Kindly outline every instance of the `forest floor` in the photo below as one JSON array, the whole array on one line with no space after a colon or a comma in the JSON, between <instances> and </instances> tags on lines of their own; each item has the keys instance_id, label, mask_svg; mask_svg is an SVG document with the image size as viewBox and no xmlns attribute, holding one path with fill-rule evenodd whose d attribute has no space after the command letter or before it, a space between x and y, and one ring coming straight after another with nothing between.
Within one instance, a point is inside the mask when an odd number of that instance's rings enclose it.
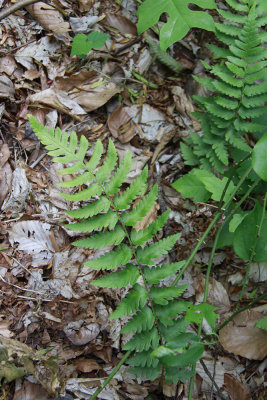
<instances>
[{"instance_id":1,"label":"forest floor","mask_svg":"<svg viewBox=\"0 0 267 400\"><path fill-rule=\"evenodd\" d=\"M183 260L187 258L211 221L218 203L196 203L184 198L171 187L171 183L189 171L182 158L179 143L191 131L200 132L200 123L190 114L196 107L191 95L206 93L194 80L193 75L204 76L201 60L210 60L211 55L204 44L215 39L212 34L198 30L191 31L184 39L172 46L171 54L185 69L177 75L152 57L144 36L137 35L137 1L53 0L22 9L3 19L0 26L0 115L1 119L0 142L0 205L1 209L0 258L0 341L2 345L0 373L1 385L0 398L4 400L50 400L67 393L66 399L89 399L123 356L121 349L125 338L120 334L121 324L119 320L110 321L108 317L123 294L123 290L99 289L89 284L100 273L83 266L83 261L95 255L90 251L71 246L78 234L64 227L65 213L72 205L60 196L57 184L63 179L56 173L60 166L54 165L30 127L26 114L33 114L41 123L85 135L92 146L99 138L106 148L109 138L113 139L120 157L129 149L133 155L133 164L129 181L139 174L146 164L149 168L149 184L159 183L159 198L150 219L170 208L170 218L164 230L164 235L181 232L181 237L170 256L172 260ZM194 399L262 400L267 398L264 375L267 365L262 356L262 349L266 347L266 336L255 332L254 324L261 314L263 304L256 304L257 308L227 326L220 336L220 342L207 348L202 360L197 364ZM247 265L229 247L217 251L214 260L208 302L218 308L219 324L233 313ZM97 398L109 400L187 399L188 385L181 383L175 386L136 379L124 365ZM202 302L206 268L212 246L213 230L179 283L189 285L183 297L194 302ZM92 30L107 33L109 38L103 48L91 51L86 58L70 57L72 38L76 33L87 33ZM253 293L262 293L267 269L254 262L242 305L248 304ZM16 1L0 0L0 7L7 7ZM157 35L148 32L156 41ZM9 355L5 359L4 347Z\"/></svg>"}]
</instances>

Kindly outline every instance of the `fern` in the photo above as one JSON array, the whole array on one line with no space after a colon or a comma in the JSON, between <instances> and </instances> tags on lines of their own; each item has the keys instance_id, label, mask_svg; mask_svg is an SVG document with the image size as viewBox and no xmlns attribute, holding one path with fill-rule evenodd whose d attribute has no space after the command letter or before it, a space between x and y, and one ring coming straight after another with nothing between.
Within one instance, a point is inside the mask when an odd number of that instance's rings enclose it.
<instances>
[{"instance_id":1,"label":"fern","mask_svg":"<svg viewBox=\"0 0 267 400\"><path fill-rule=\"evenodd\" d=\"M110 140L105 154L102 142L97 141L88 161L86 156L89 145L87 139L82 135L79 141L74 131L69 135L64 131L48 129L37 122L33 117L29 116L32 128L53 157L53 161L68 165L58 172L62 175L71 175L71 180L62 182L59 186L73 190L70 194L60 193L66 200L82 202L81 207L67 212L68 216L76 221L64 225L68 229L81 233L82 237L74 242L75 246L93 250L102 250L101 255L88 260L84 265L99 272L99 278L90 283L98 287L117 288L127 287L128 293L118 304L116 310L111 314L110 319L128 317L128 321L121 332L134 335L125 345L124 350L134 351L133 357L129 361L133 372L145 379L154 379L168 367L160 355L160 344L164 343L168 346L168 339L163 326L171 327L187 309L184 301L179 300L179 296L186 290L186 286L166 286L164 279L174 275L182 266L184 262L175 262L156 267L153 260L167 254L175 245L181 234L175 234L159 240L154 240L154 235L163 228L168 218L169 212L165 212L143 230L136 231L135 226L147 216L157 200L158 188L155 184L147 194L148 167L144 168L141 174L125 189L125 182L131 168L131 154L127 153L121 163L118 162L118 156L114 143ZM186 336L185 347L190 347L190 336ZM184 325L186 331L188 323Z\"/></svg>"},{"instance_id":2,"label":"fern","mask_svg":"<svg viewBox=\"0 0 267 400\"><path fill-rule=\"evenodd\" d=\"M203 112L194 114L201 121L203 134L197 141L195 134L191 133L191 140L181 146L183 156L187 165L200 165L205 169L215 170L223 174L227 168L231 168L233 161L237 161L234 149L239 149L245 155L251 151L250 146L246 143L245 134L253 135L260 138L267 128L257 120L265 113L267 97L267 78L266 74L267 54L263 41L267 36L258 28L266 24L266 16L263 16L257 0L249 1L226 0L230 11L218 10L225 22L216 24L216 35L219 40L228 45L226 50L213 45L208 47L215 52L216 58L220 58L221 62L209 67L207 65L211 78L194 78L214 93L212 98L194 97Z\"/></svg>"},{"instance_id":3,"label":"fern","mask_svg":"<svg viewBox=\"0 0 267 400\"><path fill-rule=\"evenodd\" d=\"M162 64L166 65L169 69L178 74L183 70L183 69L182 65L178 62L170 55L165 51L161 50L160 46L152 39L146 36L146 40L149 45L151 55L158 58L158 59Z\"/></svg>"}]
</instances>

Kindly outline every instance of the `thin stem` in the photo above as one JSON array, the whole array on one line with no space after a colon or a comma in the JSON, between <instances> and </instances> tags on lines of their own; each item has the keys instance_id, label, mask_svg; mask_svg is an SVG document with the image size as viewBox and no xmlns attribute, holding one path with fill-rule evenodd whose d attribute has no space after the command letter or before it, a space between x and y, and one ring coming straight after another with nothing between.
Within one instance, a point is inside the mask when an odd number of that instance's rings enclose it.
<instances>
[{"instance_id":1,"label":"thin stem","mask_svg":"<svg viewBox=\"0 0 267 400\"><path fill-rule=\"evenodd\" d=\"M265 194L263 208L261 217L260 221L256 235L255 241L251 250L251 253L246 270L246 272L243 280L242 287L240 294L238 303L237 304L235 309L238 310L239 306L244 294L247 282L249 275L251 264L253 260L255 253L255 249L257 244L257 240L259 236L260 237L262 227L265 216L267 199L267 191Z\"/></svg>"},{"instance_id":2,"label":"thin stem","mask_svg":"<svg viewBox=\"0 0 267 400\"><path fill-rule=\"evenodd\" d=\"M96 398L106 386L114 376L129 357L131 353L131 351L127 351L123 357L113 370L109 376L108 376L104 382L94 393L90 398L89 400L93 400L96 399Z\"/></svg>"},{"instance_id":3,"label":"thin stem","mask_svg":"<svg viewBox=\"0 0 267 400\"><path fill-rule=\"evenodd\" d=\"M40 0L22 0L14 4L8 8L6 8L2 11L0 13L0 20L1 20L14 13L20 9L37 2Z\"/></svg>"}]
</instances>

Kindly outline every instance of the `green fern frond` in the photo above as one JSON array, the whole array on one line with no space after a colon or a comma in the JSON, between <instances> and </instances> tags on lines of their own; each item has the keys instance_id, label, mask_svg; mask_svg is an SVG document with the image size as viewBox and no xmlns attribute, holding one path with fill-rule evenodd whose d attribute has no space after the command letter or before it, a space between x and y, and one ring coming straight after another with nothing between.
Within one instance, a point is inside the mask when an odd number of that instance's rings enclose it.
<instances>
[{"instance_id":1,"label":"green fern frond","mask_svg":"<svg viewBox=\"0 0 267 400\"><path fill-rule=\"evenodd\" d=\"M102 191L102 189L97 183L93 183L86 189L80 191L74 194L71 194L61 193L61 196L67 200L72 201L84 201L88 200L94 196L98 196L101 195Z\"/></svg>"},{"instance_id":2,"label":"green fern frond","mask_svg":"<svg viewBox=\"0 0 267 400\"><path fill-rule=\"evenodd\" d=\"M88 232L88 233L101 229L109 227L110 229L114 228L118 220L118 216L112 211L110 210L108 213L104 214L100 214L93 217L89 219L86 219L82 221L77 223L69 224L65 225L68 229L80 232Z\"/></svg>"},{"instance_id":3,"label":"green fern frond","mask_svg":"<svg viewBox=\"0 0 267 400\"><path fill-rule=\"evenodd\" d=\"M155 303L160 305L164 305L168 304L168 301L174 299L174 298L179 296L187 289L188 285L186 283L186 285L167 287L151 287L151 297Z\"/></svg>"},{"instance_id":4,"label":"green fern frond","mask_svg":"<svg viewBox=\"0 0 267 400\"><path fill-rule=\"evenodd\" d=\"M116 165L118 158L117 152L114 143L110 139L108 147L107 154L107 155L103 164L95 174L97 182L101 183L107 180L110 174L114 169Z\"/></svg>"},{"instance_id":5,"label":"green fern frond","mask_svg":"<svg viewBox=\"0 0 267 400\"><path fill-rule=\"evenodd\" d=\"M106 194L109 195L118 193L118 191L120 187L124 182L130 171L132 162L132 157L130 152L127 152L124 158L120 164L120 165L113 176L110 181L105 184L104 189Z\"/></svg>"},{"instance_id":6,"label":"green fern frond","mask_svg":"<svg viewBox=\"0 0 267 400\"><path fill-rule=\"evenodd\" d=\"M156 367L149 367L151 368L143 367L134 367L129 369L129 373L131 373L144 380L149 380L153 381L158 378L161 373L161 367L159 363Z\"/></svg>"},{"instance_id":7,"label":"green fern frond","mask_svg":"<svg viewBox=\"0 0 267 400\"><path fill-rule=\"evenodd\" d=\"M145 306L148 296L148 295L144 287L136 283L133 288L121 301L118 305L115 311L111 314L110 319L119 318L121 318L135 312L140 308L141 309Z\"/></svg>"},{"instance_id":8,"label":"green fern frond","mask_svg":"<svg viewBox=\"0 0 267 400\"><path fill-rule=\"evenodd\" d=\"M145 306L142 310L137 312L126 325L122 328L121 332L126 334L130 333L134 333L138 332L139 333L145 330L151 330L154 324L155 318L150 308Z\"/></svg>"},{"instance_id":9,"label":"green fern frond","mask_svg":"<svg viewBox=\"0 0 267 400\"><path fill-rule=\"evenodd\" d=\"M126 267L122 270L115 272L110 273L99 279L92 281L91 284L95 286L102 287L113 288L117 288L128 287L126 286L131 285L133 286L136 282L140 274L138 269L135 265L131 264L126 264Z\"/></svg>"},{"instance_id":10,"label":"green fern frond","mask_svg":"<svg viewBox=\"0 0 267 400\"><path fill-rule=\"evenodd\" d=\"M135 355L128 360L127 359L127 364L132 366L139 367L144 367L151 368L149 367L156 368L159 364L159 360L150 356L151 352L151 348L150 350L141 352L136 352Z\"/></svg>"},{"instance_id":11,"label":"green fern frond","mask_svg":"<svg viewBox=\"0 0 267 400\"><path fill-rule=\"evenodd\" d=\"M179 271L181 269L185 262L186 261L181 261L179 262L172 263L166 264L161 265L163 266L148 268L150 267L145 267L144 271L144 275L149 284L159 284L161 280L171 276L174 276L178 270Z\"/></svg>"},{"instance_id":12,"label":"green fern frond","mask_svg":"<svg viewBox=\"0 0 267 400\"><path fill-rule=\"evenodd\" d=\"M174 245L182 234L178 233L170 236L143 248L139 247L137 250L137 259L141 264L145 264L149 265L153 264L153 260L164 255L168 253L168 252Z\"/></svg>"},{"instance_id":13,"label":"green fern frond","mask_svg":"<svg viewBox=\"0 0 267 400\"><path fill-rule=\"evenodd\" d=\"M113 251L110 251L103 255L97 258L87 262L84 265L97 270L110 270L118 267L122 265L124 265L130 261L132 257L132 251L127 245L123 244L117 248Z\"/></svg>"},{"instance_id":14,"label":"green fern frond","mask_svg":"<svg viewBox=\"0 0 267 400\"><path fill-rule=\"evenodd\" d=\"M152 222L146 229L137 231L134 228L131 232L131 239L134 245L142 245L153 237L157 231L158 232L164 226L169 216L170 212L171 211L167 210L161 215L155 220L157 221Z\"/></svg>"},{"instance_id":15,"label":"green fern frond","mask_svg":"<svg viewBox=\"0 0 267 400\"><path fill-rule=\"evenodd\" d=\"M122 215L122 219L123 223L127 226L134 226L145 217L151 208L152 208L156 201L158 192L158 186L156 183L152 188L150 192L145 196L143 198L137 205L136 207L132 209L129 213L125 213Z\"/></svg>"},{"instance_id":16,"label":"green fern frond","mask_svg":"<svg viewBox=\"0 0 267 400\"><path fill-rule=\"evenodd\" d=\"M99 139L95 144L93 153L89 161L87 162L86 162L85 166L89 171L93 172L99 164L100 161L103 153L103 146L101 141Z\"/></svg>"},{"instance_id":17,"label":"green fern frond","mask_svg":"<svg viewBox=\"0 0 267 400\"><path fill-rule=\"evenodd\" d=\"M226 149L226 145L224 141L219 142L221 143L212 144L214 145L212 146L218 158L223 164L227 166L228 164L228 153Z\"/></svg>"},{"instance_id":18,"label":"green fern frond","mask_svg":"<svg viewBox=\"0 0 267 400\"><path fill-rule=\"evenodd\" d=\"M226 1L230 7L232 7L235 11L242 12L248 12L249 10L248 5L244 4L244 1L243 4L236 0L226 0Z\"/></svg>"},{"instance_id":19,"label":"green fern frond","mask_svg":"<svg viewBox=\"0 0 267 400\"><path fill-rule=\"evenodd\" d=\"M159 343L160 337L157 330L155 326L153 326L152 329L145 332L142 332L137 334L123 346L123 350L134 350L138 351L149 350L150 347L155 348L157 347Z\"/></svg>"},{"instance_id":20,"label":"green fern frond","mask_svg":"<svg viewBox=\"0 0 267 400\"><path fill-rule=\"evenodd\" d=\"M155 312L157 317L160 321L160 322L166 326L173 326L175 323L174 319L179 315L186 311L188 308L192 303L184 301L178 300L172 300L174 301L169 301L167 305L156 305L155 308ZM183 330L186 330L188 323L187 323Z\"/></svg>"},{"instance_id":21,"label":"green fern frond","mask_svg":"<svg viewBox=\"0 0 267 400\"><path fill-rule=\"evenodd\" d=\"M198 159L195 155L193 151L190 147L186 145L182 142L181 142L180 146L184 160L186 165L190 165L192 166L197 165L199 160Z\"/></svg>"},{"instance_id":22,"label":"green fern frond","mask_svg":"<svg viewBox=\"0 0 267 400\"><path fill-rule=\"evenodd\" d=\"M81 219L82 218L88 218L101 213L102 212L108 212L109 209L111 205L111 203L106 197L102 196L101 195L100 199L96 200L89 204L78 209L74 210L66 211L67 214L72 217Z\"/></svg>"},{"instance_id":23,"label":"green fern frond","mask_svg":"<svg viewBox=\"0 0 267 400\"><path fill-rule=\"evenodd\" d=\"M93 249L100 249L106 246L114 245L118 245L122 242L125 237L125 233L123 229L118 225L116 225L115 229L110 231L106 231L95 234L93 236L78 240L74 242L73 241L73 245L84 248Z\"/></svg>"},{"instance_id":24,"label":"green fern frond","mask_svg":"<svg viewBox=\"0 0 267 400\"><path fill-rule=\"evenodd\" d=\"M150 49L150 52L152 56L156 56L161 63L165 65L170 69L177 74L178 74L184 69L180 63L178 62L170 55L165 51L161 50L160 46L152 39L147 36L146 35L146 40L149 45Z\"/></svg>"}]
</instances>

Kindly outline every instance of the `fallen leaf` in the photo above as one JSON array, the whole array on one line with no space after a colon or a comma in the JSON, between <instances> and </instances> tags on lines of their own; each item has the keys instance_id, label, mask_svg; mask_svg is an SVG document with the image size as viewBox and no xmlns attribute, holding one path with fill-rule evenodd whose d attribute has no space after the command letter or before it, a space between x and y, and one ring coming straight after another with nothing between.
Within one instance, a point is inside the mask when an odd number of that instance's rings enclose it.
<instances>
[{"instance_id":1,"label":"fallen leaf","mask_svg":"<svg viewBox=\"0 0 267 400\"><path fill-rule=\"evenodd\" d=\"M15 335L14 334L13 332L12 332L8 329L11 324L11 321L3 320L1 321L0 322L0 335L5 336L3 337L9 338Z\"/></svg>"},{"instance_id":2,"label":"fallen leaf","mask_svg":"<svg viewBox=\"0 0 267 400\"><path fill-rule=\"evenodd\" d=\"M7 56L1 57L0 60L0 73L4 73L10 76L12 75L15 70L17 66L16 62L12 56L8 55Z\"/></svg>"},{"instance_id":3,"label":"fallen leaf","mask_svg":"<svg viewBox=\"0 0 267 400\"><path fill-rule=\"evenodd\" d=\"M223 328L220 331L219 335L220 341L225 350L249 359L256 360L263 360L267 355L267 331L255 327L255 322L263 318L265 316L261 313L253 310L249 311L245 311L239 314Z\"/></svg>"},{"instance_id":4,"label":"fallen leaf","mask_svg":"<svg viewBox=\"0 0 267 400\"><path fill-rule=\"evenodd\" d=\"M98 323L91 323L87 324L82 320L78 320L80 321L75 321L71 322L64 327L64 331L67 337L74 345L78 345L78 346L86 344L90 342L96 338L100 332L100 327Z\"/></svg>"},{"instance_id":5,"label":"fallen leaf","mask_svg":"<svg viewBox=\"0 0 267 400\"><path fill-rule=\"evenodd\" d=\"M21 389L17 390L14 395L13 400L48 400L49 396L48 392L44 389L42 387L40 384L31 383L31 382L25 380Z\"/></svg>"},{"instance_id":6,"label":"fallen leaf","mask_svg":"<svg viewBox=\"0 0 267 400\"><path fill-rule=\"evenodd\" d=\"M15 90L14 89L12 81L7 77L7 76L4 75L0 76L0 98L5 98L14 99Z\"/></svg>"},{"instance_id":7,"label":"fallen leaf","mask_svg":"<svg viewBox=\"0 0 267 400\"><path fill-rule=\"evenodd\" d=\"M10 211L12 212L12 215L20 212L24 209L31 190L31 185L28 181L25 172L24 168L17 167L13 174L12 184L12 188L9 196L4 202L1 208L1 210L5 212ZM8 169L7 171L8 175L10 172ZM5 178L9 179L9 175Z\"/></svg>"},{"instance_id":8,"label":"fallen leaf","mask_svg":"<svg viewBox=\"0 0 267 400\"><path fill-rule=\"evenodd\" d=\"M29 221L24 221L15 223L9 231L9 240L12 246L13 245L18 242L18 249L24 251L32 256L32 266L37 267L47 265L51 260L53 256L54 248L50 236L50 230L51 226L46 223L42 223L38 221Z\"/></svg>"},{"instance_id":9,"label":"fallen leaf","mask_svg":"<svg viewBox=\"0 0 267 400\"><path fill-rule=\"evenodd\" d=\"M252 398L247 390L240 382L230 375L226 374L224 376L224 383L225 387L231 398L231 400L252 400Z\"/></svg>"},{"instance_id":10,"label":"fallen leaf","mask_svg":"<svg viewBox=\"0 0 267 400\"><path fill-rule=\"evenodd\" d=\"M135 134L135 127L130 117L125 110L122 105L119 105L109 116L107 122L110 131L114 138L118 138L119 139L121 143L126 143L130 141L133 137Z\"/></svg>"},{"instance_id":11,"label":"fallen leaf","mask_svg":"<svg viewBox=\"0 0 267 400\"><path fill-rule=\"evenodd\" d=\"M44 29L57 33L64 33L69 31L70 27L69 22L65 22L60 12L53 7L45 3L41 2L36 3L25 7L30 14L37 20Z\"/></svg>"},{"instance_id":12,"label":"fallen leaf","mask_svg":"<svg viewBox=\"0 0 267 400\"><path fill-rule=\"evenodd\" d=\"M91 359L81 358L74 361L74 364L77 370L84 373L88 373L94 370L99 370L101 369L100 365L95 361L97 360Z\"/></svg>"},{"instance_id":13,"label":"fallen leaf","mask_svg":"<svg viewBox=\"0 0 267 400\"><path fill-rule=\"evenodd\" d=\"M106 17L103 21L103 24L116 29L121 33L124 34L129 34L133 36L137 36L137 29L135 24L127 18L124 16L120 14L114 14L108 13L107 12Z\"/></svg>"}]
</instances>

